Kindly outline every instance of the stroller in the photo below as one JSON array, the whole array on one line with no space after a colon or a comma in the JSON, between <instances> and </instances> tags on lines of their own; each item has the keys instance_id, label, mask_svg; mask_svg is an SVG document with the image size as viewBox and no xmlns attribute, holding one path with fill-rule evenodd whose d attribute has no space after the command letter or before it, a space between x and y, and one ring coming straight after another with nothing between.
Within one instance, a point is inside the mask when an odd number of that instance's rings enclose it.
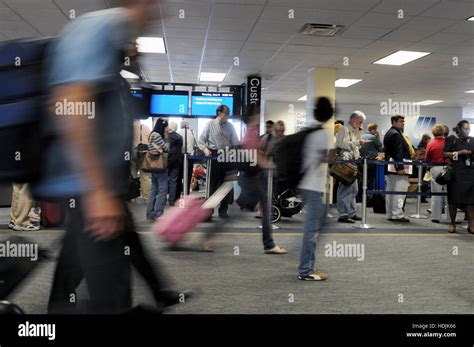
<instances>
[{"instance_id":1,"label":"stroller","mask_svg":"<svg viewBox=\"0 0 474 347\"><path fill-rule=\"evenodd\" d=\"M271 209L271 213L270 222L275 223L279 221L283 217L291 218L294 214L300 213L303 207L303 200L299 193L297 189L293 189L286 187L282 186L278 182L276 185L276 191L273 195L273 200Z\"/></svg>"}]
</instances>

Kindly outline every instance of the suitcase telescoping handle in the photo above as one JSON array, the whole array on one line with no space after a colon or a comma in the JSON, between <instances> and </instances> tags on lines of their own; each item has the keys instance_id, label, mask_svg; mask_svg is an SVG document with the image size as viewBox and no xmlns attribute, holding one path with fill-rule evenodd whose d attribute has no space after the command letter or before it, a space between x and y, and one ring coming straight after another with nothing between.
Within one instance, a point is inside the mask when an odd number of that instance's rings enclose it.
<instances>
[{"instance_id":1,"label":"suitcase telescoping handle","mask_svg":"<svg viewBox=\"0 0 474 347\"><path fill-rule=\"evenodd\" d=\"M226 181L211 195L202 206L202 208L207 209L213 209L219 205L222 200L226 197L228 193L232 190L233 186L233 181Z\"/></svg>"}]
</instances>

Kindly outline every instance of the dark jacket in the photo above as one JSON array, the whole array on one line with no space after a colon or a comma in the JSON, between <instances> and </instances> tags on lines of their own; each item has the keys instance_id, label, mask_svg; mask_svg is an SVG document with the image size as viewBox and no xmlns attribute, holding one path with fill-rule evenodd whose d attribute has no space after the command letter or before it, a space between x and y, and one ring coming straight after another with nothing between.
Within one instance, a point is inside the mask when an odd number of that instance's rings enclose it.
<instances>
[{"instance_id":1,"label":"dark jacket","mask_svg":"<svg viewBox=\"0 0 474 347\"><path fill-rule=\"evenodd\" d=\"M168 134L169 143L168 162L168 169L170 169L179 168L181 164L182 156L183 139L182 136L175 132L172 132Z\"/></svg>"},{"instance_id":2,"label":"dark jacket","mask_svg":"<svg viewBox=\"0 0 474 347\"><path fill-rule=\"evenodd\" d=\"M410 153L409 146L405 140L401 131L394 127L391 127L385 135L383 142L385 150L385 159L388 160L392 159L400 162L404 159L411 159ZM404 170L404 165L396 165L396 170Z\"/></svg>"}]
</instances>

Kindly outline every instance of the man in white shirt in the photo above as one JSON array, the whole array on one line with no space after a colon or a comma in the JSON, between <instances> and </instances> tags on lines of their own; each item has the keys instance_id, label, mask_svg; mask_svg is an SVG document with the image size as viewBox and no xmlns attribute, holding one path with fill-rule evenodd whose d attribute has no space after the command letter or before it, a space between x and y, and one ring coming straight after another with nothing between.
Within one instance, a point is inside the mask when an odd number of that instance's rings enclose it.
<instances>
[{"instance_id":1,"label":"man in white shirt","mask_svg":"<svg viewBox=\"0 0 474 347\"><path fill-rule=\"evenodd\" d=\"M183 137L183 159L178 178L177 187L177 196L179 197L183 192L184 183L183 179L184 175L184 152L188 154L188 168L187 173L188 183L187 192L190 193L190 187L192 176L194 161L191 159L189 157L195 154L196 139L193 131L189 128L189 124L187 120L182 120L180 124L180 130L176 132Z\"/></svg>"}]
</instances>

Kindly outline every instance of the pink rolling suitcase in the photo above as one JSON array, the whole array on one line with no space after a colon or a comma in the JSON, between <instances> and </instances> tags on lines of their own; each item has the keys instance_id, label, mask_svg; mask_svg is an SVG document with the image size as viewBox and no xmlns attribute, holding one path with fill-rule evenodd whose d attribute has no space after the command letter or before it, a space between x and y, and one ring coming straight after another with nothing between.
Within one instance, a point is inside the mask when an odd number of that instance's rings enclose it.
<instances>
[{"instance_id":1,"label":"pink rolling suitcase","mask_svg":"<svg viewBox=\"0 0 474 347\"><path fill-rule=\"evenodd\" d=\"M186 196L176 202L174 206L167 210L156 222L151 229L161 235L167 241L173 245L184 239L187 233L191 231L199 224L207 220L213 212L213 210L232 189L234 184L231 180L223 183L209 199L204 202L200 199L190 196Z\"/></svg>"}]
</instances>

